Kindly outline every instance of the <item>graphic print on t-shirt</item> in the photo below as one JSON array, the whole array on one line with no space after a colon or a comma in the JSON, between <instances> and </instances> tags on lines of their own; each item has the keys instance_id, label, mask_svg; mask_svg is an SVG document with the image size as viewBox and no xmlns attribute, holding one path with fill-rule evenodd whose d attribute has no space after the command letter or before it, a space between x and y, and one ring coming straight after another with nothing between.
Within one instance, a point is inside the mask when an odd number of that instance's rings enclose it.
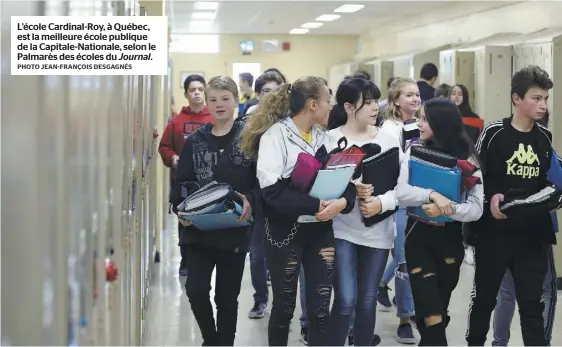
<instances>
[{"instance_id":1,"label":"graphic print on t-shirt","mask_svg":"<svg viewBox=\"0 0 562 347\"><path fill-rule=\"evenodd\" d=\"M196 131L204 125L203 123L193 122L185 122L183 125L184 139L187 139L188 136Z\"/></svg>"},{"instance_id":2,"label":"graphic print on t-shirt","mask_svg":"<svg viewBox=\"0 0 562 347\"><path fill-rule=\"evenodd\" d=\"M507 175L513 175L518 176L529 179L534 177L538 177L540 173L540 162L538 156L533 149L532 145L527 145L526 150L524 144L520 143L518 146L517 150L515 150L511 158L506 161Z\"/></svg>"}]
</instances>

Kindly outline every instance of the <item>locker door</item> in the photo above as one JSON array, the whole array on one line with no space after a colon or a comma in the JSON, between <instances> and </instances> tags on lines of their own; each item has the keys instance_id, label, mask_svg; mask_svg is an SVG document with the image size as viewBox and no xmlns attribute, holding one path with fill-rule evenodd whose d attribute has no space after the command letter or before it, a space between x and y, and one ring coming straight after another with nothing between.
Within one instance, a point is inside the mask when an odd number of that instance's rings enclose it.
<instances>
[{"instance_id":1,"label":"locker door","mask_svg":"<svg viewBox=\"0 0 562 347\"><path fill-rule=\"evenodd\" d=\"M511 111L510 92L512 51L511 47L499 46L486 46L481 50L476 52L475 70L477 82L475 87L477 98L476 103L477 107L476 112L485 119L487 123L509 116Z\"/></svg>"},{"instance_id":2,"label":"locker door","mask_svg":"<svg viewBox=\"0 0 562 347\"><path fill-rule=\"evenodd\" d=\"M474 74L475 78L474 106L474 111L487 121L487 119L483 112L485 108L484 106L485 98L485 86L486 78L485 74L486 68L486 63L485 54L484 50L481 50L474 52L475 58Z\"/></svg>"},{"instance_id":3,"label":"locker door","mask_svg":"<svg viewBox=\"0 0 562 347\"><path fill-rule=\"evenodd\" d=\"M454 85L453 76L454 72L452 62L452 58L454 51L450 50L440 51L439 70L439 77L440 83L445 83L450 85Z\"/></svg>"},{"instance_id":4,"label":"locker door","mask_svg":"<svg viewBox=\"0 0 562 347\"><path fill-rule=\"evenodd\" d=\"M470 52L454 51L454 52L450 59L453 67L452 69L453 73L452 84L463 84L468 90L470 97L470 103L473 108L475 106L474 99L475 94L474 90L475 78L474 74L475 58L474 52Z\"/></svg>"},{"instance_id":5,"label":"locker door","mask_svg":"<svg viewBox=\"0 0 562 347\"><path fill-rule=\"evenodd\" d=\"M396 77L407 78L412 78L412 70L413 68L412 63L412 59L408 57L409 58L400 58L393 61L394 69L394 76Z\"/></svg>"}]
</instances>

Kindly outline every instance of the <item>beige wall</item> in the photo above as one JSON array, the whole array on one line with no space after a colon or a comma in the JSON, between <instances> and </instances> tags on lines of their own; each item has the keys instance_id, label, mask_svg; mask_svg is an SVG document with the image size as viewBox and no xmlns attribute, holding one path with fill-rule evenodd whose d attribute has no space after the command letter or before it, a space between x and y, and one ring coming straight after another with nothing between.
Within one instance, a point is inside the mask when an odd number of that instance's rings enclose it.
<instances>
[{"instance_id":1,"label":"beige wall","mask_svg":"<svg viewBox=\"0 0 562 347\"><path fill-rule=\"evenodd\" d=\"M220 74L232 75L232 63L251 62L260 63L263 70L274 67L279 69L290 81L306 75L315 75L327 78L330 67L336 64L352 60L356 53L357 36L274 35L221 35L220 54L202 54L170 53L174 66L174 74L172 84L174 92L174 98L179 105L185 104L183 91L180 87L180 72L185 71L203 71L207 79ZM287 52L269 53L260 52L260 40L277 39L282 42L287 41L291 43L291 50ZM240 52L238 43L242 40L255 40L256 48L252 56L243 56Z\"/></svg>"}]
</instances>

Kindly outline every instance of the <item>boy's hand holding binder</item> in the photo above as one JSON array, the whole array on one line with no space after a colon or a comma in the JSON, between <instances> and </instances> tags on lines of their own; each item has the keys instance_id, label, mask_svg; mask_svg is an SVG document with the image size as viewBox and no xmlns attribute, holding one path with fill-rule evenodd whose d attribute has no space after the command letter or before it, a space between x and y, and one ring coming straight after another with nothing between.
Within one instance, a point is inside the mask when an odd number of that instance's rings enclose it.
<instances>
[{"instance_id":1,"label":"boy's hand holding binder","mask_svg":"<svg viewBox=\"0 0 562 347\"><path fill-rule=\"evenodd\" d=\"M237 220L244 222L248 221L252 215L252 208L246 196L240 193L236 192L237 195L242 199L243 203L243 207L242 212L239 219Z\"/></svg>"},{"instance_id":2,"label":"boy's hand holding binder","mask_svg":"<svg viewBox=\"0 0 562 347\"><path fill-rule=\"evenodd\" d=\"M320 211L315 215L316 219L321 222L330 220L337 216L347 206L347 202L345 198L338 199L325 201L321 201L320 207Z\"/></svg>"},{"instance_id":3,"label":"boy's hand holding binder","mask_svg":"<svg viewBox=\"0 0 562 347\"><path fill-rule=\"evenodd\" d=\"M490 204L490 208L492 215L495 219L502 220L500 219L505 219L508 217L503 213L502 213L500 209L500 205L504 200L505 198L503 194L495 194L491 199Z\"/></svg>"},{"instance_id":4,"label":"boy's hand holding binder","mask_svg":"<svg viewBox=\"0 0 562 347\"><path fill-rule=\"evenodd\" d=\"M180 217L178 217L178 219L181 225L185 227L188 227L192 225L193 223L194 222L183 219Z\"/></svg>"}]
</instances>

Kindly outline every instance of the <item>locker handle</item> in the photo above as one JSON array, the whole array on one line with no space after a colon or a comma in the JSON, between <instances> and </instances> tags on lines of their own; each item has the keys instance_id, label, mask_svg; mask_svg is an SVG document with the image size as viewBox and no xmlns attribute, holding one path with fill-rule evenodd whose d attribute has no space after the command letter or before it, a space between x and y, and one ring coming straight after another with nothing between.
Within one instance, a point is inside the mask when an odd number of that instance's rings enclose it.
<instances>
[{"instance_id":1,"label":"locker handle","mask_svg":"<svg viewBox=\"0 0 562 347\"><path fill-rule=\"evenodd\" d=\"M492 53L489 53L489 73L491 76L492 72Z\"/></svg>"}]
</instances>

